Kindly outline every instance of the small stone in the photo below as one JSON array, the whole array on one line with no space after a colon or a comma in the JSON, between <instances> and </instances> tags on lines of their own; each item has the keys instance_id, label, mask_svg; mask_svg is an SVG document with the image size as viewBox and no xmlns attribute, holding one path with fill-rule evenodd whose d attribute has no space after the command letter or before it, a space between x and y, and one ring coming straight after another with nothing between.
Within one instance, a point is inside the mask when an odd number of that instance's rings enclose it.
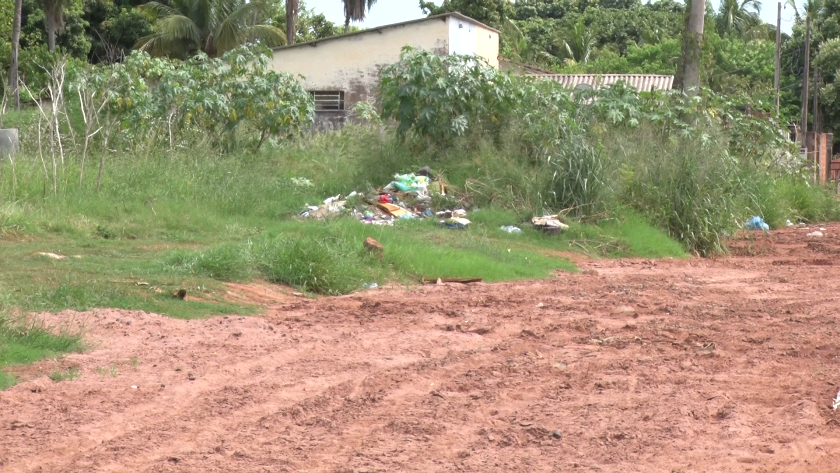
<instances>
[{"instance_id":1,"label":"small stone","mask_svg":"<svg viewBox=\"0 0 840 473\"><path fill-rule=\"evenodd\" d=\"M191 381L196 379L195 375L191 372L190 371L187 375L188 380L192 380Z\"/></svg>"},{"instance_id":2,"label":"small stone","mask_svg":"<svg viewBox=\"0 0 840 473\"><path fill-rule=\"evenodd\" d=\"M556 439L560 439L562 438L562 434L560 430L554 430L551 434L552 437Z\"/></svg>"},{"instance_id":3,"label":"small stone","mask_svg":"<svg viewBox=\"0 0 840 473\"><path fill-rule=\"evenodd\" d=\"M132 323L132 321L130 320L128 320L126 321L125 322L126 325L131 325Z\"/></svg>"},{"instance_id":4,"label":"small stone","mask_svg":"<svg viewBox=\"0 0 840 473\"><path fill-rule=\"evenodd\" d=\"M823 237L825 235L821 232L819 231L816 231L806 234L806 237L815 238Z\"/></svg>"},{"instance_id":5,"label":"small stone","mask_svg":"<svg viewBox=\"0 0 840 473\"><path fill-rule=\"evenodd\" d=\"M363 246L367 251L371 253L375 253L380 255L384 253L384 247L377 241L371 237L367 237L363 242Z\"/></svg>"},{"instance_id":6,"label":"small stone","mask_svg":"<svg viewBox=\"0 0 840 473\"><path fill-rule=\"evenodd\" d=\"M237 338L241 336L242 334L242 332L238 331L237 332L233 332L232 335Z\"/></svg>"},{"instance_id":7,"label":"small stone","mask_svg":"<svg viewBox=\"0 0 840 473\"><path fill-rule=\"evenodd\" d=\"M473 333L480 335L484 335L492 331L492 327L480 327L475 329L474 328Z\"/></svg>"},{"instance_id":8,"label":"small stone","mask_svg":"<svg viewBox=\"0 0 840 473\"><path fill-rule=\"evenodd\" d=\"M761 453L769 454L773 454L775 453L774 449L768 446L765 446L759 449Z\"/></svg>"}]
</instances>

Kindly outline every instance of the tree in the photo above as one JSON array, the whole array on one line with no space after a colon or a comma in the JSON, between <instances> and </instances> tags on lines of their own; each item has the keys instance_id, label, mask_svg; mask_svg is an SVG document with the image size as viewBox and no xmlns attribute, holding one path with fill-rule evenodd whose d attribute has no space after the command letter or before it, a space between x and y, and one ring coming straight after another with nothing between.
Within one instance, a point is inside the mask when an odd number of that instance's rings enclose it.
<instances>
[{"instance_id":1,"label":"tree","mask_svg":"<svg viewBox=\"0 0 840 473\"><path fill-rule=\"evenodd\" d=\"M584 63L588 62L592 50L593 40L593 36L592 32L584 23L581 19L568 31L562 41L563 46L568 57L579 63Z\"/></svg>"},{"instance_id":2,"label":"tree","mask_svg":"<svg viewBox=\"0 0 840 473\"><path fill-rule=\"evenodd\" d=\"M376 3L376 0L342 0L343 2L345 15L344 34L349 31L351 21L363 21L366 16L366 12L369 11L373 4Z\"/></svg>"},{"instance_id":3,"label":"tree","mask_svg":"<svg viewBox=\"0 0 840 473\"><path fill-rule=\"evenodd\" d=\"M300 5L299 0L285 0L286 26L286 44L290 45L294 44L295 40L296 26L295 28L296 19L299 13L299 9Z\"/></svg>"},{"instance_id":4,"label":"tree","mask_svg":"<svg viewBox=\"0 0 840 473\"><path fill-rule=\"evenodd\" d=\"M505 40L502 46L502 52L504 56L516 62L535 65L548 63L549 64L556 63L558 58L543 50L535 46L523 33L514 20L507 19L501 30Z\"/></svg>"},{"instance_id":5,"label":"tree","mask_svg":"<svg viewBox=\"0 0 840 473\"><path fill-rule=\"evenodd\" d=\"M722 0L716 20L719 33L723 35L734 33L744 34L752 28L761 23L759 17L761 5L759 0Z\"/></svg>"},{"instance_id":6,"label":"tree","mask_svg":"<svg viewBox=\"0 0 840 473\"><path fill-rule=\"evenodd\" d=\"M444 0L442 4L438 6L432 1L428 1L420 0L419 4L422 11L429 16L453 12L459 12L482 23L486 24L497 29L501 29L506 21L510 18L514 18L515 14L513 3L509 0Z\"/></svg>"},{"instance_id":7,"label":"tree","mask_svg":"<svg viewBox=\"0 0 840 473\"><path fill-rule=\"evenodd\" d=\"M232 49L249 41L259 40L269 47L286 43L283 31L271 25L258 23L254 18L265 18L266 12L262 1L253 1L246 3L242 0L171 0L167 3L150 1L139 8L152 14L156 20L154 33L139 39L134 47L148 52L153 56L166 56L183 59L201 50L212 57L217 57Z\"/></svg>"},{"instance_id":8,"label":"tree","mask_svg":"<svg viewBox=\"0 0 840 473\"><path fill-rule=\"evenodd\" d=\"M706 1L700 0L690 0L689 10L686 19L686 26L683 36L683 45L680 66L677 71L676 82L679 87L688 94L693 95L699 90L703 48L703 37Z\"/></svg>"},{"instance_id":9,"label":"tree","mask_svg":"<svg viewBox=\"0 0 840 473\"><path fill-rule=\"evenodd\" d=\"M18 76L19 62L19 51L21 26L22 4L22 0L16 0L15 2L13 23L11 59L9 81L10 88L12 93L14 104L16 109L20 109L19 84Z\"/></svg>"},{"instance_id":10,"label":"tree","mask_svg":"<svg viewBox=\"0 0 840 473\"><path fill-rule=\"evenodd\" d=\"M64 13L64 8L66 4L66 0L44 0L43 8L48 47L50 52L54 52L56 44L56 33L60 33L64 31L65 24Z\"/></svg>"}]
</instances>

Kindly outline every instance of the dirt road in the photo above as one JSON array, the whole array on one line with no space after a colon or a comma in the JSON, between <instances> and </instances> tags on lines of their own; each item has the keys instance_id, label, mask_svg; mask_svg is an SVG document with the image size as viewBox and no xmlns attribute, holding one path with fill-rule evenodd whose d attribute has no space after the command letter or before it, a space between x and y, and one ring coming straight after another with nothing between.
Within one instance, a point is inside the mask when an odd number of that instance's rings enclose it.
<instances>
[{"instance_id":1,"label":"dirt road","mask_svg":"<svg viewBox=\"0 0 840 473\"><path fill-rule=\"evenodd\" d=\"M840 417L829 407L840 386L838 291L840 287L840 225L834 225L819 239L804 236L817 228L780 230L770 238L738 241L734 257L712 260L605 260L581 262L583 272L538 282L386 288L343 297L306 300L267 285L234 286L230 296L266 304L265 316L181 321L142 312L103 310L47 316L52 323L84 323L92 350L26 368L25 377L78 366L80 378L56 383L38 375L0 394L0 472L174 471L193 472L535 472L539 471L662 472L836 472L840 467Z\"/></svg>"}]
</instances>

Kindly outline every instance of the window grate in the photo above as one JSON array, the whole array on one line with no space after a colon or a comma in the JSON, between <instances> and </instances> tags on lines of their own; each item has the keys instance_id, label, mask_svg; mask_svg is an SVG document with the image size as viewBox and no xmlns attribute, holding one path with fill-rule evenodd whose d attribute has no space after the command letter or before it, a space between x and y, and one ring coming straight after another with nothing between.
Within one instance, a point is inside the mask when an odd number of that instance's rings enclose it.
<instances>
[{"instance_id":1,"label":"window grate","mask_svg":"<svg viewBox=\"0 0 840 473\"><path fill-rule=\"evenodd\" d=\"M313 97L315 104L315 111L341 111L345 110L345 100L343 91L311 91L310 93Z\"/></svg>"}]
</instances>

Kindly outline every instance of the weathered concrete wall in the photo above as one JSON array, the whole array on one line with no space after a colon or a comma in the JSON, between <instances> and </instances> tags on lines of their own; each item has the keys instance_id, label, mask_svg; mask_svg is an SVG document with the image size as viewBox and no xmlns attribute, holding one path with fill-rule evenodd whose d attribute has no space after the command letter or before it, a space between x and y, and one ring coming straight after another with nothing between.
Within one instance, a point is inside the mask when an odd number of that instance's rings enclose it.
<instances>
[{"instance_id":1,"label":"weathered concrete wall","mask_svg":"<svg viewBox=\"0 0 840 473\"><path fill-rule=\"evenodd\" d=\"M492 67L499 68L499 63L498 59L499 51L499 33L475 22L471 22L462 18L452 16L448 18L449 22L449 54L456 54L477 55L483 57Z\"/></svg>"},{"instance_id":2,"label":"weathered concrete wall","mask_svg":"<svg viewBox=\"0 0 840 473\"><path fill-rule=\"evenodd\" d=\"M402 48L408 46L433 51L439 54L480 54L494 67L498 67L499 36L498 32L459 16L443 16L422 21L399 24L274 50L271 67L276 71L304 76L305 88L310 91L344 91L345 110L350 110L355 103L362 101L374 101L378 94L380 72L383 67L398 61ZM347 114L334 111L317 111L316 126L319 130L339 127L349 119Z\"/></svg>"},{"instance_id":3,"label":"weathered concrete wall","mask_svg":"<svg viewBox=\"0 0 840 473\"><path fill-rule=\"evenodd\" d=\"M17 152L20 146L18 129L0 129L0 159L5 159L9 154Z\"/></svg>"},{"instance_id":4,"label":"weathered concrete wall","mask_svg":"<svg viewBox=\"0 0 840 473\"><path fill-rule=\"evenodd\" d=\"M444 54L448 52L447 18L438 19L343 36L288 48L281 48L274 51L272 65L274 71L291 73L304 76L306 89L312 91L345 91L345 108L350 109L355 102L373 100L376 96L381 68L398 60L403 46L410 46L439 52Z\"/></svg>"}]
</instances>

